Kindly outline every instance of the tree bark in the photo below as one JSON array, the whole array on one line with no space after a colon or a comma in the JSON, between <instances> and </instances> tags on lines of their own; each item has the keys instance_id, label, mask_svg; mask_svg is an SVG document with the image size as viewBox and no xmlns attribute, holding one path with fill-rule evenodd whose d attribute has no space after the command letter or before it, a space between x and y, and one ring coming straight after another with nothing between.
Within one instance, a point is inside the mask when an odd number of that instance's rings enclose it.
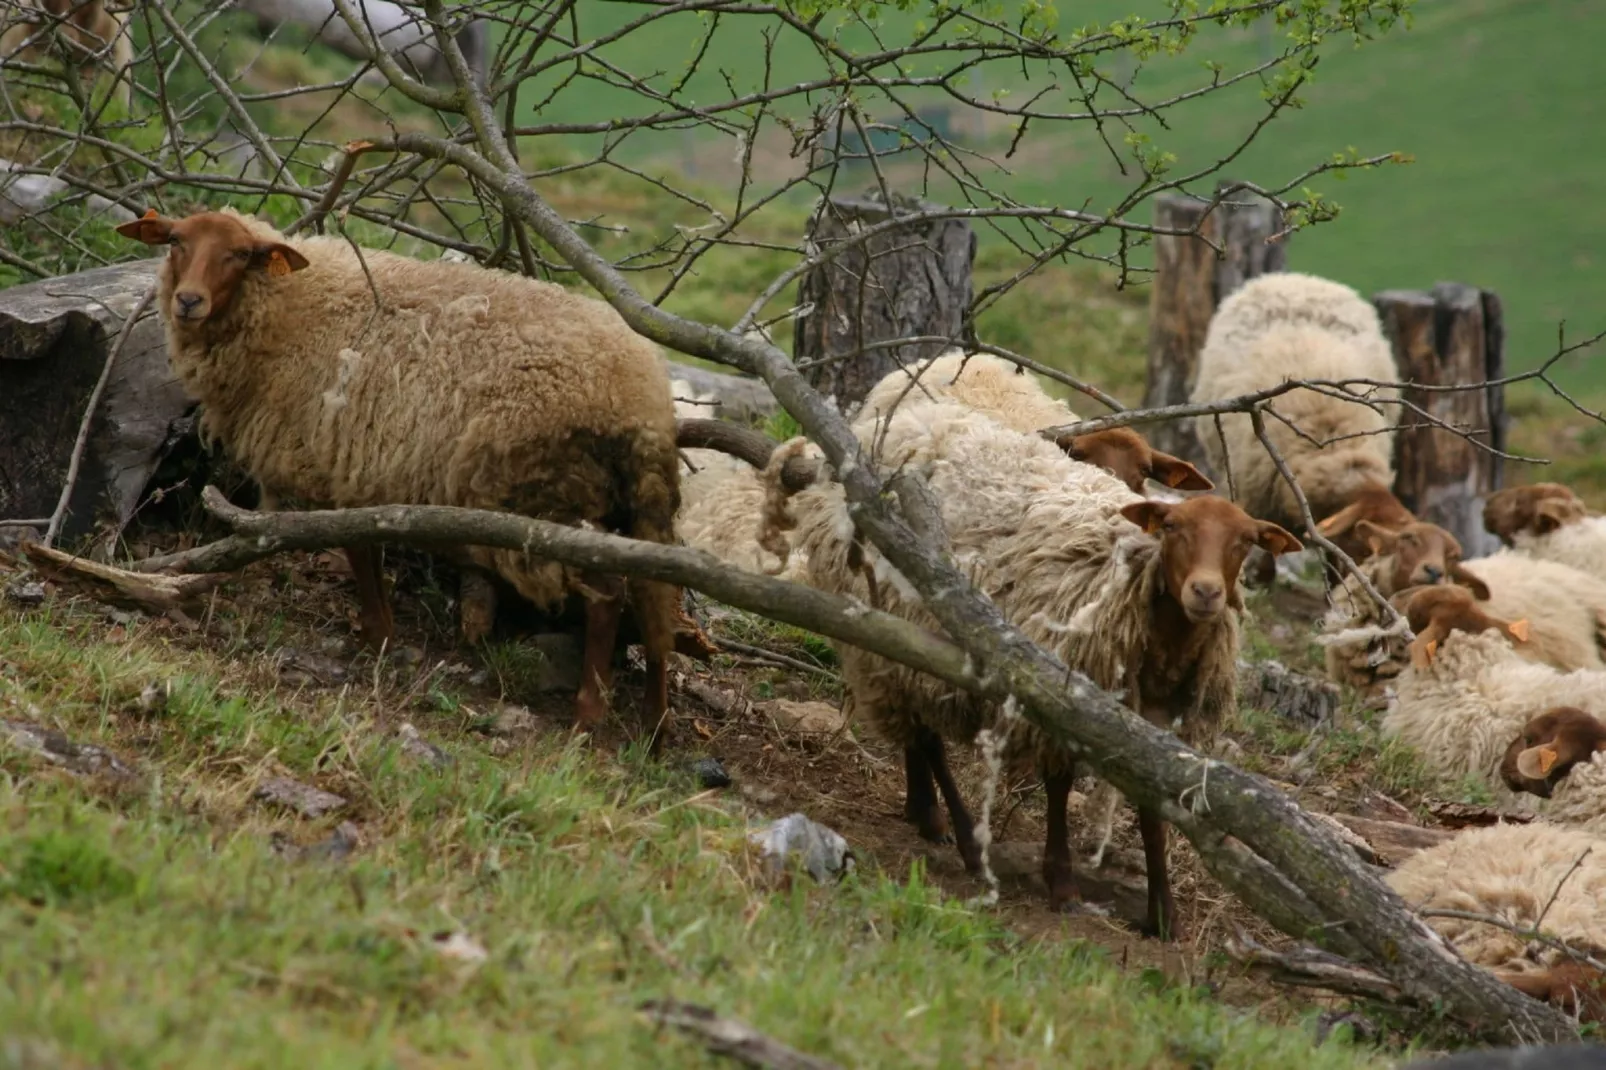
<instances>
[{"instance_id":1,"label":"tree bark","mask_svg":"<svg viewBox=\"0 0 1606 1070\"><path fill-rule=\"evenodd\" d=\"M366 16L373 36L386 51L401 60L423 81L437 85L453 85L452 76L441 52L435 47L432 27L421 10L409 10L406 6L381 0L358 0L359 8ZM238 0L238 8L255 16L266 31L288 21L301 27L315 40L355 59L369 59L368 52L329 0ZM473 20L458 34L458 42L475 73L478 86L486 85L488 48L484 20Z\"/></svg>"},{"instance_id":2,"label":"tree bark","mask_svg":"<svg viewBox=\"0 0 1606 1070\"><path fill-rule=\"evenodd\" d=\"M941 353L949 343L929 342L867 349L866 345L909 336L938 336L962 341L974 337L967 319L972 298L971 272L976 248L976 237L966 219L930 221L891 229L842 252L805 275L799 284L798 305L813 308L797 321L794 350L797 363L814 389L834 398L845 413L858 405L877 381L896 368ZM810 223L811 246L825 252L869 226L895 218L899 210L929 211L934 207L921 202L895 203L891 212L882 200L835 197L822 202Z\"/></svg>"},{"instance_id":3,"label":"tree bark","mask_svg":"<svg viewBox=\"0 0 1606 1070\"><path fill-rule=\"evenodd\" d=\"M1147 385L1142 408L1187 403L1194 385L1198 356L1214 313L1221 301L1253 276L1286 270L1287 239L1266 240L1283 228L1282 214L1273 203L1248 192L1236 191L1207 213L1209 202L1184 194L1165 194L1155 198L1155 226L1171 229L1195 229L1198 236L1155 236L1155 275L1151 290L1151 320ZM1153 427L1147 435L1154 447L1187 459L1221 482L1215 473L1209 472L1204 452L1190 421L1173 421ZM1223 250L1219 256L1209 243L1214 242Z\"/></svg>"},{"instance_id":4,"label":"tree bark","mask_svg":"<svg viewBox=\"0 0 1606 1070\"><path fill-rule=\"evenodd\" d=\"M1498 449L1506 439L1503 389L1444 391L1422 389L1484 382L1503 365L1503 333L1498 298L1465 284L1440 283L1430 291L1383 291L1373 298L1393 347L1401 379L1411 384L1405 391L1406 402ZM1428 425L1406 408L1396 435L1396 495L1418 516L1453 533L1469 559L1495 550L1497 541L1482 529L1482 500L1499 486L1500 469L1494 456L1460 434Z\"/></svg>"},{"instance_id":5,"label":"tree bark","mask_svg":"<svg viewBox=\"0 0 1606 1070\"><path fill-rule=\"evenodd\" d=\"M155 261L143 260L0 290L0 519L50 516L60 495L83 411L123 322L154 281ZM148 480L175 441L174 428L191 406L168 364L161 318L152 314L137 324L117 361L95 417L62 532L68 537L86 535L99 521L120 532L140 501Z\"/></svg>"}]
</instances>

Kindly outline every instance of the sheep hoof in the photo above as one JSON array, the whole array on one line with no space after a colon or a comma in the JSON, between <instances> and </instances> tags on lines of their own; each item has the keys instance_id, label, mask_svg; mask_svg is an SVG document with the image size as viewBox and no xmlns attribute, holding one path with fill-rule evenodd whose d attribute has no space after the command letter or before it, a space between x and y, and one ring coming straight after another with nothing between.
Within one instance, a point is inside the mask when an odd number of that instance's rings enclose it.
<instances>
[{"instance_id":1,"label":"sheep hoof","mask_svg":"<svg viewBox=\"0 0 1606 1070\"><path fill-rule=\"evenodd\" d=\"M1068 877L1052 880L1049 885L1048 908L1052 913L1073 914L1083 912L1078 888L1075 881Z\"/></svg>"},{"instance_id":2,"label":"sheep hoof","mask_svg":"<svg viewBox=\"0 0 1606 1070\"><path fill-rule=\"evenodd\" d=\"M719 649L694 621L678 627L675 637L674 648L677 653L707 665Z\"/></svg>"},{"instance_id":3,"label":"sheep hoof","mask_svg":"<svg viewBox=\"0 0 1606 1070\"><path fill-rule=\"evenodd\" d=\"M906 803L905 820L916 827L919 836L926 841L937 844L950 844L954 841L943 815L938 807L934 806L924 812L910 808Z\"/></svg>"}]
</instances>

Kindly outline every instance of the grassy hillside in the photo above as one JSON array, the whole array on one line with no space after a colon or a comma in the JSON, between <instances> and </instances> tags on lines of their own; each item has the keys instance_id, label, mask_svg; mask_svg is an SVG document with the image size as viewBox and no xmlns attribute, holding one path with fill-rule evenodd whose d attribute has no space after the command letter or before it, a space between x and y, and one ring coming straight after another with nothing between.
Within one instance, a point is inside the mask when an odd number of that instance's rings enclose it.
<instances>
[{"instance_id":1,"label":"grassy hillside","mask_svg":"<svg viewBox=\"0 0 1606 1070\"><path fill-rule=\"evenodd\" d=\"M1606 156L1594 132L1606 116L1606 91L1597 60L1606 45L1606 5L1599 0L1420 0L1412 29L1397 28L1357 50L1346 39L1328 42L1302 111L1285 113L1233 167L1231 174L1279 184L1350 146L1368 155L1397 150L1414 156L1415 163L1311 184L1344 207L1341 219L1295 238L1291 264L1348 282L1365 292L1458 279L1497 290L1506 301L1512 366L1527 369L1553 349L1557 320L1568 319L1574 332L1606 327L1599 301L1606 272L1606 203L1594 195ZM1110 204L1127 186L1094 133L1060 126L1028 137L1006 176L991 180L1024 200L1069 206ZM1177 154L1179 171L1215 160L1264 114L1257 82L1179 108L1169 131L1149 129L1159 147ZM1206 30L1182 57L1156 57L1134 87L1150 101L1202 82L1207 58L1238 67L1273 53L1270 25L1244 31ZM687 13L599 49L605 60L637 75L663 74L654 84L671 84L702 46L709 22ZM729 17L710 37L702 69L687 85L696 100L715 100L759 86L764 53L753 21ZM540 110L540 121L595 121L654 108L629 92L588 81L576 83ZM633 137L620 151L683 167L730 153L731 140L678 133ZM1059 4L1062 27L1165 10L1158 0L1093 0ZM1048 85L1053 73L994 63L973 77L969 90L1031 93ZM775 84L818 74L820 61L799 37L782 33L772 58ZM616 29L642 13L634 4L582 5L579 16L584 37ZM1606 386L1606 362L1576 363L1564 377L1576 386ZM915 17L888 10L881 15L889 41L908 31ZM848 32L843 44L868 49L868 34Z\"/></svg>"}]
</instances>

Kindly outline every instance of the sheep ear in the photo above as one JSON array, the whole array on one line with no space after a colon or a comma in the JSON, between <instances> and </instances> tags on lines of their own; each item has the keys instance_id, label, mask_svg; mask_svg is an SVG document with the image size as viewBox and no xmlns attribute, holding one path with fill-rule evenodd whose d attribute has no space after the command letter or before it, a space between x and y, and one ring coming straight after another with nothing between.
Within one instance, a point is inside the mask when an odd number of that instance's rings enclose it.
<instances>
[{"instance_id":1,"label":"sheep ear","mask_svg":"<svg viewBox=\"0 0 1606 1070\"><path fill-rule=\"evenodd\" d=\"M1153 450L1149 476L1169 488L1192 491L1208 491L1214 489L1214 484L1192 464L1174 456Z\"/></svg>"},{"instance_id":2,"label":"sheep ear","mask_svg":"<svg viewBox=\"0 0 1606 1070\"><path fill-rule=\"evenodd\" d=\"M1528 642L1530 633L1530 624L1525 618L1517 621L1509 623L1506 627L1507 632L1518 642Z\"/></svg>"},{"instance_id":3,"label":"sheep ear","mask_svg":"<svg viewBox=\"0 0 1606 1070\"><path fill-rule=\"evenodd\" d=\"M1146 533L1151 534L1158 531L1172 507L1169 503L1148 500L1131 503L1121 508L1120 512L1123 517L1140 528Z\"/></svg>"},{"instance_id":4,"label":"sheep ear","mask_svg":"<svg viewBox=\"0 0 1606 1070\"><path fill-rule=\"evenodd\" d=\"M1281 527L1268 521L1262 521L1258 523L1257 544L1264 550L1273 555L1297 552L1303 549L1303 544L1291 534Z\"/></svg>"},{"instance_id":5,"label":"sheep ear","mask_svg":"<svg viewBox=\"0 0 1606 1070\"><path fill-rule=\"evenodd\" d=\"M1477 601L1488 601L1492 595L1487 584L1467 570L1458 562L1450 566L1449 574L1451 579L1460 585L1469 589Z\"/></svg>"},{"instance_id":6,"label":"sheep ear","mask_svg":"<svg viewBox=\"0 0 1606 1070\"><path fill-rule=\"evenodd\" d=\"M1562 506L1553 499L1541 501L1536 508L1536 514L1533 524L1536 534L1541 535L1549 534L1562 526L1564 521Z\"/></svg>"},{"instance_id":7,"label":"sheep ear","mask_svg":"<svg viewBox=\"0 0 1606 1070\"><path fill-rule=\"evenodd\" d=\"M254 248L253 266L264 267L270 276L279 277L285 276L309 266L309 261L300 253L289 245L278 242L262 242Z\"/></svg>"},{"instance_id":8,"label":"sheep ear","mask_svg":"<svg viewBox=\"0 0 1606 1070\"><path fill-rule=\"evenodd\" d=\"M1355 523L1354 530L1361 538L1365 539L1373 554L1378 555L1392 552L1397 542L1397 534L1366 519L1361 519Z\"/></svg>"},{"instance_id":9,"label":"sheep ear","mask_svg":"<svg viewBox=\"0 0 1606 1070\"><path fill-rule=\"evenodd\" d=\"M1539 746L1528 748L1519 753L1516 763L1519 773L1529 780L1545 780L1559 759L1559 755L1553 744L1543 744Z\"/></svg>"},{"instance_id":10,"label":"sheep ear","mask_svg":"<svg viewBox=\"0 0 1606 1070\"><path fill-rule=\"evenodd\" d=\"M160 216L155 209L148 209L142 217L121 224L116 227L116 232L122 236L150 245L166 244L170 240L173 221Z\"/></svg>"},{"instance_id":11,"label":"sheep ear","mask_svg":"<svg viewBox=\"0 0 1606 1070\"><path fill-rule=\"evenodd\" d=\"M1361 516L1362 508L1361 503L1355 502L1319 521L1316 529L1318 533L1328 537L1346 532L1356 525Z\"/></svg>"}]
</instances>

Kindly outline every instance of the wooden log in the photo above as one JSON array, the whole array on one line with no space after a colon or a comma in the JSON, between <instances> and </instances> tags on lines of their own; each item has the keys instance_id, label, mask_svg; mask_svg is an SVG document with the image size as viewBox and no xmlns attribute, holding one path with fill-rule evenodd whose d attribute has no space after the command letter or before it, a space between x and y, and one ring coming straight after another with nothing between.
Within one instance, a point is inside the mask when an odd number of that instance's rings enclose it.
<instances>
[{"instance_id":1,"label":"wooden log","mask_svg":"<svg viewBox=\"0 0 1606 1070\"><path fill-rule=\"evenodd\" d=\"M1391 821L1371 819L1351 814L1335 814L1334 819L1363 838L1383 862L1390 866L1396 866L1416 852L1449 840L1455 835L1449 831Z\"/></svg>"},{"instance_id":2,"label":"wooden log","mask_svg":"<svg viewBox=\"0 0 1606 1070\"><path fill-rule=\"evenodd\" d=\"M1196 230L1197 236L1155 236L1155 275L1151 289L1151 316L1145 408L1187 403L1192 392L1198 359L1211 318L1222 300L1250 279L1262 274L1286 270L1287 239L1267 240L1284 228L1282 214L1275 204L1254 194L1238 190L1207 213L1208 201L1185 194L1163 194L1155 198L1154 223L1159 228ZM1208 467L1205 454L1189 419L1152 425L1145 431L1154 447L1184 458L1222 482ZM1219 257L1210 242L1222 248Z\"/></svg>"},{"instance_id":3,"label":"wooden log","mask_svg":"<svg viewBox=\"0 0 1606 1070\"><path fill-rule=\"evenodd\" d=\"M154 281L156 260L143 260L0 290L0 519L50 516L61 492L83 411L123 322ZM69 538L85 535L99 523L120 532L136 508L149 478L176 440L172 429L192 406L167 363L162 321L153 313L137 325L117 361L94 420L62 534Z\"/></svg>"},{"instance_id":4,"label":"wooden log","mask_svg":"<svg viewBox=\"0 0 1606 1070\"><path fill-rule=\"evenodd\" d=\"M1396 495L1421 518L1447 529L1460 541L1467 559L1495 550L1497 541L1483 530L1482 500L1500 486L1502 471L1494 456L1467 439L1464 434L1476 435L1481 442L1501 449L1506 436L1503 388L1495 386L1482 390L1439 391L1422 388L1483 383L1501 375L1503 367L1503 328L1497 296L1461 283L1439 283L1430 291L1383 291L1373 298L1393 347L1401 379L1410 384L1404 399L1460 434L1435 425L1408 410L1402 412L1396 443Z\"/></svg>"},{"instance_id":5,"label":"wooden log","mask_svg":"<svg viewBox=\"0 0 1606 1070\"><path fill-rule=\"evenodd\" d=\"M899 366L936 355L949 347L944 341L865 349L870 344L911 336L937 336L967 341L974 337L967 319L973 295L971 275L977 240L967 220L936 220L892 228L848 249L806 274L799 284L799 305L809 310L796 321L794 356L807 381L847 413L859 404L877 381ZM838 197L822 201L810 222L811 245L822 252L870 227L911 211L932 211L937 207L917 200L896 200L891 209L877 196L859 199Z\"/></svg>"}]
</instances>

